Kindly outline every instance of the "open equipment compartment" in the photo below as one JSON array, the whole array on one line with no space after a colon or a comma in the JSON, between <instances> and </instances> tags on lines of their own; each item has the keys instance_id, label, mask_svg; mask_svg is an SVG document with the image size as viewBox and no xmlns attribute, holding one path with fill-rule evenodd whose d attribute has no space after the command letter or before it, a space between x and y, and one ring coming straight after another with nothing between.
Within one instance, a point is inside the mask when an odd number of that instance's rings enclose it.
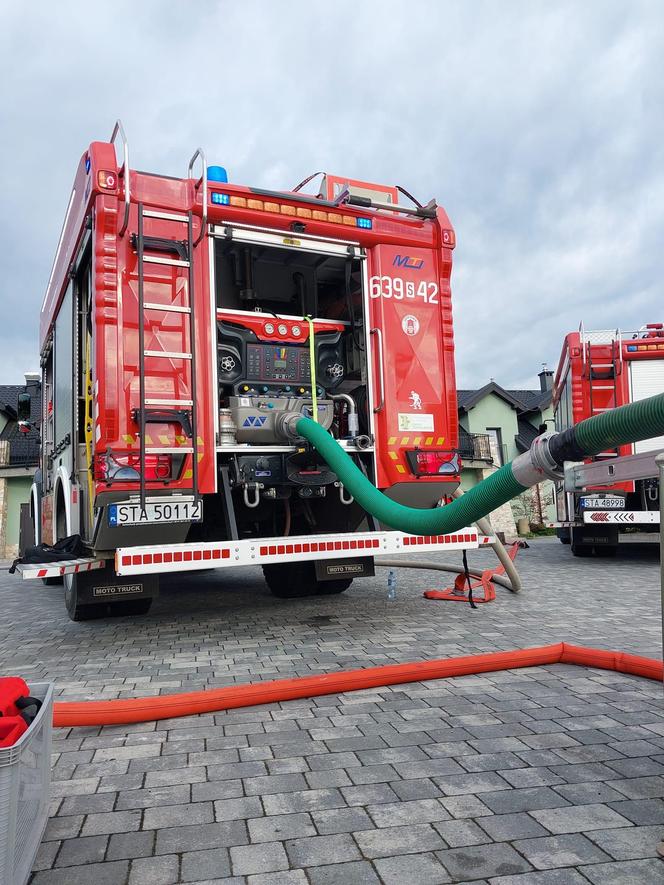
<instances>
[{"instance_id":1,"label":"open equipment compartment","mask_svg":"<svg viewBox=\"0 0 664 885\"><path fill-rule=\"evenodd\" d=\"M231 493L238 537L255 533L257 528L272 535L283 530L296 535L339 528L353 532L366 516L343 491L332 472L312 448L293 440L284 429L284 415L296 413L312 416L315 407L319 422L350 452L370 478L375 478L368 359L369 352L364 251L357 245L245 228L214 228L211 264L217 330L218 464L222 486L227 483ZM314 333L314 364L312 373L310 334ZM283 508L274 508L275 499L284 501Z\"/></svg>"}]
</instances>

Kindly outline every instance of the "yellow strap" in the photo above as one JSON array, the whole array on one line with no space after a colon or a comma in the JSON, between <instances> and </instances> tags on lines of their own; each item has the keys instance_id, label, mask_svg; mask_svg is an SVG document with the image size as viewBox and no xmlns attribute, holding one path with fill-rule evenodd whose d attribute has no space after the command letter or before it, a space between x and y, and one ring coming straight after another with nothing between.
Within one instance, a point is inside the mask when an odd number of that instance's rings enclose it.
<instances>
[{"instance_id":1,"label":"yellow strap","mask_svg":"<svg viewBox=\"0 0 664 885\"><path fill-rule=\"evenodd\" d=\"M312 420L318 423L317 385L316 377L314 324L311 316L307 316L303 319L308 323L309 333L310 374L311 378L312 402Z\"/></svg>"},{"instance_id":2,"label":"yellow strap","mask_svg":"<svg viewBox=\"0 0 664 885\"><path fill-rule=\"evenodd\" d=\"M84 332L86 341L84 359L85 359L84 376L85 393L84 432L86 457L88 498L88 504L90 519L90 526L92 529L94 514L94 492L93 469L93 447L94 441L93 418L93 396L91 354L91 339L86 329Z\"/></svg>"}]
</instances>

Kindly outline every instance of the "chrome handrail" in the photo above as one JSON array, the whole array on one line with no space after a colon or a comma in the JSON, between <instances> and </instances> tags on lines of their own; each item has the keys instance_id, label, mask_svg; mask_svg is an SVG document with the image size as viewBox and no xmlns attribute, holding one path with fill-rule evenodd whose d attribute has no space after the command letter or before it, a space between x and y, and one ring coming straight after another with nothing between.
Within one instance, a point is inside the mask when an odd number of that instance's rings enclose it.
<instances>
[{"instance_id":1,"label":"chrome handrail","mask_svg":"<svg viewBox=\"0 0 664 885\"><path fill-rule=\"evenodd\" d=\"M199 235L192 245L196 246L205 235L207 223L208 199L207 165L204 151L199 146L189 162L188 169L188 178L192 177L193 168L197 159L200 158L202 166L202 174L194 186L195 192L202 183L202 210L201 229Z\"/></svg>"},{"instance_id":2,"label":"chrome handrail","mask_svg":"<svg viewBox=\"0 0 664 885\"><path fill-rule=\"evenodd\" d=\"M622 334L620 329L616 329L617 340L619 359L619 364L620 368L618 374L622 374L624 366L623 363L622 338Z\"/></svg>"},{"instance_id":3,"label":"chrome handrail","mask_svg":"<svg viewBox=\"0 0 664 885\"><path fill-rule=\"evenodd\" d=\"M586 365L586 347L584 337L584 330L583 321L581 321L579 327L579 332L580 340L582 355L582 377L585 377Z\"/></svg>"},{"instance_id":4,"label":"chrome handrail","mask_svg":"<svg viewBox=\"0 0 664 885\"><path fill-rule=\"evenodd\" d=\"M109 142L115 147L115 139L119 133L122 142L123 154L123 164L118 173L118 176L122 175L124 178L124 217L122 225L119 231L119 236L122 237L127 227L129 219L131 194L130 193L130 183L129 160L128 143L121 120L117 119Z\"/></svg>"},{"instance_id":5,"label":"chrome handrail","mask_svg":"<svg viewBox=\"0 0 664 885\"><path fill-rule=\"evenodd\" d=\"M385 376L384 367L383 340L382 331L378 328L372 328L369 333L376 336L378 340L379 374L381 386L379 403L373 410L374 413L378 413L383 410L385 403Z\"/></svg>"}]
</instances>

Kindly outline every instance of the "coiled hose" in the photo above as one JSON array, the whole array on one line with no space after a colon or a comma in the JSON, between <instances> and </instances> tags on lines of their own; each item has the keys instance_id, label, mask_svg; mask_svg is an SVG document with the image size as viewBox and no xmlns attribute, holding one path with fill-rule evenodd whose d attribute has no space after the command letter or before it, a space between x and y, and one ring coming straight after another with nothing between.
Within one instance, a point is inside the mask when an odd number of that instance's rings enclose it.
<instances>
[{"instance_id":1,"label":"coiled hose","mask_svg":"<svg viewBox=\"0 0 664 885\"><path fill-rule=\"evenodd\" d=\"M432 509L411 508L391 500L373 485L329 433L313 420L300 416L293 423L296 435L304 438L315 448L360 506L386 526L411 534L428 535L453 533L471 524L534 485L547 478L556 478L565 461L577 461L611 448L664 434L664 393L592 417L561 433L540 435L533 443L530 450L502 467L463 495L443 507Z\"/></svg>"}]
</instances>

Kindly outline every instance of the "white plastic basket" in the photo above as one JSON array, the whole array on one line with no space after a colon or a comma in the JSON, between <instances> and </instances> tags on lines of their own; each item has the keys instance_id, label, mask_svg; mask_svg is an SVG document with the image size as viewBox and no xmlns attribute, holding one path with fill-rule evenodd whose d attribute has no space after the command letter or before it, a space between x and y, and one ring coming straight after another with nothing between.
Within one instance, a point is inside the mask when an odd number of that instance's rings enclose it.
<instances>
[{"instance_id":1,"label":"white plastic basket","mask_svg":"<svg viewBox=\"0 0 664 885\"><path fill-rule=\"evenodd\" d=\"M42 701L42 705L35 719L13 747L0 749L0 885L25 885L29 877L48 817L51 757L53 702L53 686L49 683L34 683L29 685L30 695Z\"/></svg>"}]
</instances>

